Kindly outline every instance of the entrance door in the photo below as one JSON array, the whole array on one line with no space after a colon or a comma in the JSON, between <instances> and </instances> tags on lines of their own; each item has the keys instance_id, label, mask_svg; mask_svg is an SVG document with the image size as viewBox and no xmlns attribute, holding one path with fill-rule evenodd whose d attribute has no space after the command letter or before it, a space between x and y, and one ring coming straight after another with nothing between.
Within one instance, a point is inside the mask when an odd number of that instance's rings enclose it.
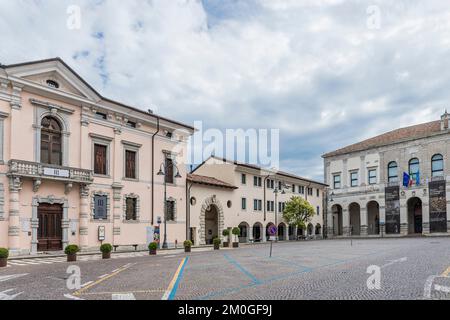
<instances>
[{"instance_id":1,"label":"entrance door","mask_svg":"<svg viewBox=\"0 0 450 320\"><path fill-rule=\"evenodd\" d=\"M62 205L40 204L38 208L38 217L39 221L38 236L38 251L58 251L62 250L62 225L61 223L63 211Z\"/></svg>"}]
</instances>

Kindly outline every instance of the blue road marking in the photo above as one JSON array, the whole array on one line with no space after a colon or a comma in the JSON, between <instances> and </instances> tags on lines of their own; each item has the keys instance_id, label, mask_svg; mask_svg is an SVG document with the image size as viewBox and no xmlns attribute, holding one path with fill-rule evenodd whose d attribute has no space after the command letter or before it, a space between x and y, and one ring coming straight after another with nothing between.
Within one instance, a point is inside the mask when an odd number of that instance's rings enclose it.
<instances>
[{"instance_id":1,"label":"blue road marking","mask_svg":"<svg viewBox=\"0 0 450 320\"><path fill-rule=\"evenodd\" d=\"M174 286L168 298L168 300L174 300L180 282L183 276L185 267L187 263L188 259L188 257L187 256L181 268L181 269Z\"/></svg>"},{"instance_id":2,"label":"blue road marking","mask_svg":"<svg viewBox=\"0 0 450 320\"><path fill-rule=\"evenodd\" d=\"M258 284L261 283L255 276L239 264L236 260L232 259L229 255L225 254L224 253L224 257L232 264L237 268L244 274L249 278L251 279L254 284Z\"/></svg>"}]
</instances>

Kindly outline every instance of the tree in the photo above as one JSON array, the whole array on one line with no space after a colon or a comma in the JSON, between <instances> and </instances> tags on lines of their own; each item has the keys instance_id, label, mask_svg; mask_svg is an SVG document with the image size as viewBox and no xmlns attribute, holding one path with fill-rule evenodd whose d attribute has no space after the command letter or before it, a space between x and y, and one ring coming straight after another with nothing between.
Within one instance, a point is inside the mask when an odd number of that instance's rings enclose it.
<instances>
[{"instance_id":1,"label":"tree","mask_svg":"<svg viewBox=\"0 0 450 320\"><path fill-rule=\"evenodd\" d=\"M297 196L293 196L286 204L285 209L283 212L283 217L286 222L290 225L296 225L298 228L305 229L307 224L315 214L314 207L306 200Z\"/></svg>"}]
</instances>

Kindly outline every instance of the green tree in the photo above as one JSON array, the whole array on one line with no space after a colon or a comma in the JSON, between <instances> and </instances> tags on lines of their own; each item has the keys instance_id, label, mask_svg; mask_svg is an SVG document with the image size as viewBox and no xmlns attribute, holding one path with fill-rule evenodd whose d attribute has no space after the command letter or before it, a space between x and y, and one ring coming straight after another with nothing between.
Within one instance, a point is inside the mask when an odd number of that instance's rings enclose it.
<instances>
[{"instance_id":1,"label":"green tree","mask_svg":"<svg viewBox=\"0 0 450 320\"><path fill-rule=\"evenodd\" d=\"M295 225L299 228L306 229L307 224L315 214L314 207L306 200L297 196L293 196L286 204L285 209L283 212L283 217L286 222L290 225Z\"/></svg>"}]
</instances>

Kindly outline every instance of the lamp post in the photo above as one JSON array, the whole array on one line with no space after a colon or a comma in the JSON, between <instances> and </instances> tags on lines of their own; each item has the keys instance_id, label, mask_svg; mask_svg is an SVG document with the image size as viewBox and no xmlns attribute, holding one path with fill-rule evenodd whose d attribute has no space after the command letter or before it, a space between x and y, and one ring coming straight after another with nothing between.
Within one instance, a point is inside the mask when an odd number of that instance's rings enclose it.
<instances>
[{"instance_id":1,"label":"lamp post","mask_svg":"<svg viewBox=\"0 0 450 320\"><path fill-rule=\"evenodd\" d=\"M167 239L167 180L168 180L166 175L168 167L165 163L160 164L160 169L157 175L160 176L164 176L164 237L162 249L166 249L168 248ZM173 163L170 165L176 169L176 175L173 177L177 179L183 177L180 175L178 167Z\"/></svg>"},{"instance_id":2,"label":"lamp post","mask_svg":"<svg viewBox=\"0 0 450 320\"><path fill-rule=\"evenodd\" d=\"M275 224L277 228L277 232L275 238L276 243L278 240L278 225L277 221L278 213L278 203L277 198L278 200L278 194L280 193L283 195L287 193L284 191L290 187L285 186L287 185L282 184L280 190L278 186L274 189L275 199ZM286 230L285 231L286 233Z\"/></svg>"}]
</instances>

